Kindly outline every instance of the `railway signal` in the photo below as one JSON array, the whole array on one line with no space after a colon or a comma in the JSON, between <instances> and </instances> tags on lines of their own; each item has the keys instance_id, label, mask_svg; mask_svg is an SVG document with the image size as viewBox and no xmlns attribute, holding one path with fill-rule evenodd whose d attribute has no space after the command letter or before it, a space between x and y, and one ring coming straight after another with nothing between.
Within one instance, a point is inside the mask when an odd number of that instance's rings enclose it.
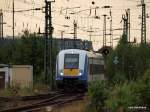
<instances>
[{"instance_id":1,"label":"railway signal","mask_svg":"<svg viewBox=\"0 0 150 112\"><path fill-rule=\"evenodd\" d=\"M112 47L108 46L103 46L102 48L98 50L98 52L104 54L102 55L107 56L110 52L112 49Z\"/></svg>"},{"instance_id":2,"label":"railway signal","mask_svg":"<svg viewBox=\"0 0 150 112\"><path fill-rule=\"evenodd\" d=\"M105 55L108 55L109 54L109 50L107 49L105 49L101 52Z\"/></svg>"}]
</instances>

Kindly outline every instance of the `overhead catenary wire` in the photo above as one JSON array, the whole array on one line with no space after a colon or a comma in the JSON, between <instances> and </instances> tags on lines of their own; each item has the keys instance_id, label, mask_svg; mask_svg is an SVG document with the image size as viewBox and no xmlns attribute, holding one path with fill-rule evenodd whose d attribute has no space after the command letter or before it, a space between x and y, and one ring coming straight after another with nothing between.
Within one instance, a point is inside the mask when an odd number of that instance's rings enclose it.
<instances>
[{"instance_id":1,"label":"overhead catenary wire","mask_svg":"<svg viewBox=\"0 0 150 112\"><path fill-rule=\"evenodd\" d=\"M41 22L43 26L44 19L40 19L43 17L39 17L35 15L37 14L33 14L29 11L28 13L28 11L24 11L24 13L22 10L22 13L18 14L20 13L16 13L16 15L20 15L20 14L27 17L28 18L32 18L32 19L37 21L41 21ZM23 3L23 0L14 0L21 3L21 1L23 5L24 4L31 6L31 8L33 8L33 5L37 6L39 5L42 6L40 5L41 4L36 5L36 2L35 4L33 3L31 2L33 1L25 0L31 3L30 4L26 3ZM70 14L70 13L75 12L77 11L75 9L74 11L70 11L67 13L71 16L71 20L68 20L68 25L70 26L69 29L73 28L72 27L71 24L73 20L74 17L71 15ZM58 15L60 11L60 7L58 7L54 6L54 10L53 8L55 15L57 15ZM85 12L87 11L83 12L85 11L81 12L81 14L78 14L78 21L80 17L83 16L85 15L83 14L89 14L89 11ZM124 10L124 8L120 8L118 7L116 8L112 8L112 12L113 10L117 10L115 13L119 12L117 11L122 12L118 10ZM78 27L79 30L89 29L89 27L90 25L83 24L83 26L87 27L86 28L82 28ZM133 4L129 5L132 6L132 5L135 7L130 8L133 10L134 9L139 10L136 6L136 5L134 6ZM59 26L57 22L58 21L54 21L53 24L57 26ZM102 10L104 9L99 8L97 11L98 13ZM86 23L92 22L90 21L94 18L88 19L89 22ZM64 29L63 25L60 25L60 28L61 26L63 30ZM81 11L83 8L83 10L87 8L85 8L81 7ZM66 15L62 14L60 15L64 16ZM83 17L83 21L87 21L84 19ZM95 23L95 19L93 23L94 25ZM65 9L65 5L63 8ZM55 16L53 17L55 20ZM87 30L83 31L83 32L87 32L85 31ZM18 10L20 10L19 8ZM34 13L36 13L35 11ZM64 19L63 17L62 19ZM100 21L102 21L101 19ZM19 22L21 22L20 20ZM80 24L79 25L80 27Z\"/></svg>"}]
</instances>

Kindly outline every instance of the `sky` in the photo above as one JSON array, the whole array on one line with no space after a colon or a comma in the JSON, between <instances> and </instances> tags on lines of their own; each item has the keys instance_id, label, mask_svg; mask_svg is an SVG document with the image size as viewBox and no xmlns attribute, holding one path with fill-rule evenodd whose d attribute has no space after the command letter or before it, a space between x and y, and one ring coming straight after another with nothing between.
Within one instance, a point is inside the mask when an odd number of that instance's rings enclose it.
<instances>
[{"instance_id":1,"label":"sky","mask_svg":"<svg viewBox=\"0 0 150 112\"><path fill-rule=\"evenodd\" d=\"M110 13L110 9L105 9L101 7L108 5L113 7L111 9L112 13L113 29L115 29L122 28L123 24L121 20L122 20L122 14L125 14L125 10L129 8L130 9L131 17L131 40L132 42L134 38L137 38L137 41L140 42L140 37L141 19L138 18L141 14L141 7L137 7L140 3L141 2L137 0L55 0L55 1L52 5L52 24L54 28L54 32L53 36L57 38L61 38L61 31L64 31L64 38L73 38L73 35L69 33L73 33L73 20L77 21L78 26L77 31L77 36L79 39L90 40L90 34L88 31L92 30L91 36L91 40L93 44L95 50L101 47L103 42L102 43L103 35L103 20L104 22L103 16L104 14L108 15L107 22L106 21L107 27L107 33L109 33L110 22L109 17ZM15 14L15 35L21 35L23 30L27 29L31 32L38 32L39 26L41 30L41 32L44 32L44 22L45 18L44 13L43 14L44 10L43 11L39 11L17 12ZM4 25L4 36L12 36L12 0L0 0L0 9L2 9L4 13L4 20L7 24ZM41 8L45 6L44 0L15 0L15 11L22 10L38 8ZM114 45L116 45L118 41L117 38L121 38L120 37L122 33L122 30L114 30L113 35L114 33L113 39L114 37ZM147 41L150 41L150 18L147 18ZM147 4L147 12L149 16L150 14L150 4L149 0L144 0ZM95 15L100 17L100 19L95 19L94 17ZM107 45L109 45L109 35L107 38ZM95 8L98 7L96 10L96 14L95 12ZM66 19L66 17L68 17L71 19ZM94 1L95 4L91 4ZM64 26L69 26L67 27Z\"/></svg>"}]
</instances>

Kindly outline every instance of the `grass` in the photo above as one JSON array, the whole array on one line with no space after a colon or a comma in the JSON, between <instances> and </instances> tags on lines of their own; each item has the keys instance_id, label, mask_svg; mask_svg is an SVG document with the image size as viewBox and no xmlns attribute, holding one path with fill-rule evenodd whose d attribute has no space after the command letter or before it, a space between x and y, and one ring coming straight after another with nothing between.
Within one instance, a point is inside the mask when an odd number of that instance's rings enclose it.
<instances>
[{"instance_id":1,"label":"grass","mask_svg":"<svg viewBox=\"0 0 150 112\"><path fill-rule=\"evenodd\" d=\"M34 85L34 87L25 87L23 88L16 86L11 87L0 91L0 97L6 97L21 96L27 96L39 94L48 93L49 92L49 88L46 86L41 84L38 84Z\"/></svg>"},{"instance_id":2,"label":"grass","mask_svg":"<svg viewBox=\"0 0 150 112\"><path fill-rule=\"evenodd\" d=\"M18 90L11 88L7 88L9 89L6 89L0 92L0 97L9 97L18 96L22 96L33 95L34 94L32 89L30 88L26 88L16 89Z\"/></svg>"},{"instance_id":3,"label":"grass","mask_svg":"<svg viewBox=\"0 0 150 112\"><path fill-rule=\"evenodd\" d=\"M1 90L0 93L0 97L8 97L12 95L11 89L4 89L6 90Z\"/></svg>"}]
</instances>

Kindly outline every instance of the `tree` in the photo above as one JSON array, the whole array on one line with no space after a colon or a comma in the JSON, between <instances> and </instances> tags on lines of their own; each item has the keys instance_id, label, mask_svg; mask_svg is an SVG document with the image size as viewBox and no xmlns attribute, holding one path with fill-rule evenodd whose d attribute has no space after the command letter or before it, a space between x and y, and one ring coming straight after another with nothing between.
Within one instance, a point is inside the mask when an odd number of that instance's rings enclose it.
<instances>
[{"instance_id":1,"label":"tree","mask_svg":"<svg viewBox=\"0 0 150 112\"><path fill-rule=\"evenodd\" d=\"M89 91L88 92L91 98L91 104L92 106L93 104L94 108L95 106L97 111L101 111L105 104L105 100L107 99L107 88L108 90L107 86L108 87L106 82L102 81L96 81L92 82L89 86Z\"/></svg>"},{"instance_id":2,"label":"tree","mask_svg":"<svg viewBox=\"0 0 150 112\"><path fill-rule=\"evenodd\" d=\"M111 81L116 78L117 74L121 74L124 75L123 77L128 80L135 80L143 74L144 74L145 70L149 68L150 66L150 54L149 56L150 48L150 44L133 44L127 43L123 40L125 39L123 37L119 42L118 46L113 50L107 58L106 61L107 65L108 76ZM118 59L119 63L115 65L113 62L113 61L116 56L118 57ZM112 77L116 76L115 77L115 78Z\"/></svg>"},{"instance_id":3,"label":"tree","mask_svg":"<svg viewBox=\"0 0 150 112\"><path fill-rule=\"evenodd\" d=\"M144 106L142 105L149 106L150 106L149 102L150 100L150 69L148 69L142 77L138 79L138 80L135 84L135 88L134 89L136 94L139 96L140 100L139 105L140 105Z\"/></svg>"},{"instance_id":4,"label":"tree","mask_svg":"<svg viewBox=\"0 0 150 112\"><path fill-rule=\"evenodd\" d=\"M4 39L0 39L0 62L6 64L29 65L33 65L34 76L34 80L37 81L43 82L44 81L44 77L43 73L44 69L44 38L35 34L36 33L31 34L30 32L26 30L21 37L22 38L15 38L15 40L8 38ZM52 60L53 68L51 69L55 70L55 64L56 56L58 51L57 49L57 45L56 42L53 46L52 52L53 54ZM55 71L54 72L55 74Z\"/></svg>"}]
</instances>

